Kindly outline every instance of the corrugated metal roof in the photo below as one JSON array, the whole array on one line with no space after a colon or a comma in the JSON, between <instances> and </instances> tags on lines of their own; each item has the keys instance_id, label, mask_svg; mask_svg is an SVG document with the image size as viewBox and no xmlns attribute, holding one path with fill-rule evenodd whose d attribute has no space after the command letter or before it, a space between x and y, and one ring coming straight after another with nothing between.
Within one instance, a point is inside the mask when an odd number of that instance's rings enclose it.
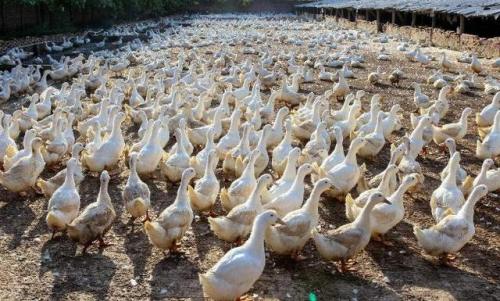
<instances>
[{"instance_id":1,"label":"corrugated metal roof","mask_svg":"<svg viewBox=\"0 0 500 301\"><path fill-rule=\"evenodd\" d=\"M431 11L463 15L467 17L478 16L492 16L496 18L500 17L500 0L324 0L298 5L297 7L335 8L371 9L394 9L402 11Z\"/></svg>"}]
</instances>

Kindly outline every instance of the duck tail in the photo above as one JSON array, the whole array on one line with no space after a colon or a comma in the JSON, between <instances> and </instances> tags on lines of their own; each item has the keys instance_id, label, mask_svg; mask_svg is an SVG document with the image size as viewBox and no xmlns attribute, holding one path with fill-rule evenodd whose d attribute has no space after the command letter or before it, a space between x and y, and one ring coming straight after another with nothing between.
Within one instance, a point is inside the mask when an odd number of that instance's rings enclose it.
<instances>
[{"instance_id":1,"label":"duck tail","mask_svg":"<svg viewBox=\"0 0 500 301\"><path fill-rule=\"evenodd\" d=\"M468 175L462 184L461 189L464 195L464 196L468 196L471 191L473 187L473 179L472 177Z\"/></svg>"},{"instance_id":2,"label":"duck tail","mask_svg":"<svg viewBox=\"0 0 500 301\"><path fill-rule=\"evenodd\" d=\"M195 204L198 200L196 192L192 186L190 185L188 185L188 196L192 207L194 202Z\"/></svg>"},{"instance_id":3,"label":"duck tail","mask_svg":"<svg viewBox=\"0 0 500 301\"><path fill-rule=\"evenodd\" d=\"M49 211L46 218L46 222L49 228L50 229L54 230L61 231L65 229L69 221L68 219L62 212L58 211Z\"/></svg>"},{"instance_id":4,"label":"duck tail","mask_svg":"<svg viewBox=\"0 0 500 301\"><path fill-rule=\"evenodd\" d=\"M320 167L317 162L313 162L311 165L314 173L318 174L319 176L320 174Z\"/></svg>"},{"instance_id":5,"label":"duck tail","mask_svg":"<svg viewBox=\"0 0 500 301\"><path fill-rule=\"evenodd\" d=\"M4 160L5 162L5 158L11 159L10 158L14 157L14 156L17 152L17 150L15 146L11 144L9 144L5 152Z\"/></svg>"},{"instance_id":6,"label":"duck tail","mask_svg":"<svg viewBox=\"0 0 500 301\"><path fill-rule=\"evenodd\" d=\"M208 220L210 228L215 235L220 238L222 237L223 228L224 228L220 223L222 222L225 217L215 217L217 218L208 217Z\"/></svg>"},{"instance_id":7,"label":"duck tail","mask_svg":"<svg viewBox=\"0 0 500 301\"><path fill-rule=\"evenodd\" d=\"M144 224L144 229L149 239L153 245L157 246L162 249L169 249L169 245L167 241L166 243L167 237L167 233L157 222L153 222L147 221Z\"/></svg>"},{"instance_id":8,"label":"duck tail","mask_svg":"<svg viewBox=\"0 0 500 301\"><path fill-rule=\"evenodd\" d=\"M129 213L134 217L139 217L145 215L148 208L144 199L140 197L138 197L131 201L130 207L128 209Z\"/></svg>"},{"instance_id":9,"label":"duck tail","mask_svg":"<svg viewBox=\"0 0 500 301\"><path fill-rule=\"evenodd\" d=\"M228 192L226 188L222 188L220 192L220 197L221 203L223 207L226 211L228 211L233 208L232 207Z\"/></svg>"},{"instance_id":10,"label":"duck tail","mask_svg":"<svg viewBox=\"0 0 500 301\"><path fill-rule=\"evenodd\" d=\"M36 182L36 185L46 197L50 197L51 195L48 181L43 180L43 179L39 178Z\"/></svg>"},{"instance_id":11,"label":"duck tail","mask_svg":"<svg viewBox=\"0 0 500 301\"><path fill-rule=\"evenodd\" d=\"M424 232L416 225L414 225L413 230L414 234L417 239L417 241L421 244L422 240L423 242L425 238Z\"/></svg>"},{"instance_id":12,"label":"duck tail","mask_svg":"<svg viewBox=\"0 0 500 301\"><path fill-rule=\"evenodd\" d=\"M346 210L346 217L351 221L355 220L355 215L352 209L353 206L355 206L354 200L349 192L346 196L345 200L346 204L345 206Z\"/></svg>"}]
</instances>

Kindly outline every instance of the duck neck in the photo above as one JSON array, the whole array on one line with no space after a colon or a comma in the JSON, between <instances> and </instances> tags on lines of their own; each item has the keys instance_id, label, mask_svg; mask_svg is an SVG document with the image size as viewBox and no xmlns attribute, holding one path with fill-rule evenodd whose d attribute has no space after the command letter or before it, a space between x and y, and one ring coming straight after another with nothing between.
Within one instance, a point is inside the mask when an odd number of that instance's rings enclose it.
<instances>
[{"instance_id":1,"label":"duck neck","mask_svg":"<svg viewBox=\"0 0 500 301\"><path fill-rule=\"evenodd\" d=\"M214 166L216 157L214 156L209 155L209 157L205 165L204 176L205 178L210 177L215 177Z\"/></svg>"},{"instance_id":2,"label":"duck neck","mask_svg":"<svg viewBox=\"0 0 500 301\"><path fill-rule=\"evenodd\" d=\"M74 166L71 164L69 164L66 169L66 172L64 185L68 187L75 187L74 176Z\"/></svg>"},{"instance_id":3,"label":"duck neck","mask_svg":"<svg viewBox=\"0 0 500 301\"><path fill-rule=\"evenodd\" d=\"M378 118L375 125L374 132L374 133L379 134L383 134L383 130L382 119Z\"/></svg>"},{"instance_id":4,"label":"duck neck","mask_svg":"<svg viewBox=\"0 0 500 301\"><path fill-rule=\"evenodd\" d=\"M467 128L468 122L468 113L467 115L464 111L461 116L459 123L460 121L460 123L463 128Z\"/></svg>"},{"instance_id":5,"label":"duck neck","mask_svg":"<svg viewBox=\"0 0 500 301\"><path fill-rule=\"evenodd\" d=\"M264 233L267 225L266 225L265 221L258 217L255 221L252 227L252 229L249 238L244 244L243 246L248 249L252 252L260 254L262 258L263 257L265 256L264 251Z\"/></svg>"},{"instance_id":6,"label":"duck neck","mask_svg":"<svg viewBox=\"0 0 500 301\"><path fill-rule=\"evenodd\" d=\"M309 197L306 201L303 207L306 211L312 215L316 215L318 214L318 210L319 202L321 194L325 191L325 189L315 186L312 191L310 196Z\"/></svg>"},{"instance_id":7,"label":"duck neck","mask_svg":"<svg viewBox=\"0 0 500 301\"><path fill-rule=\"evenodd\" d=\"M288 156L287 161L287 163L283 174L280 180L289 181L294 181L296 176L296 171L297 159L293 157Z\"/></svg>"},{"instance_id":8,"label":"duck neck","mask_svg":"<svg viewBox=\"0 0 500 301\"><path fill-rule=\"evenodd\" d=\"M283 111L279 111L275 121L273 125L273 130L276 131L280 131L280 133L283 129L283 120L285 116L285 114L284 113L280 113Z\"/></svg>"},{"instance_id":9,"label":"duck neck","mask_svg":"<svg viewBox=\"0 0 500 301\"><path fill-rule=\"evenodd\" d=\"M257 156L253 157L251 157L242 173L241 178L254 177L255 171L255 162L257 158Z\"/></svg>"},{"instance_id":10,"label":"duck neck","mask_svg":"<svg viewBox=\"0 0 500 301\"><path fill-rule=\"evenodd\" d=\"M354 146L350 147L345 158L345 161L351 164L356 164L357 166L357 153L360 147L361 146Z\"/></svg>"},{"instance_id":11,"label":"duck neck","mask_svg":"<svg viewBox=\"0 0 500 301\"><path fill-rule=\"evenodd\" d=\"M177 205L185 206L189 206L188 198L187 187L189 183L189 179L185 178L187 177L182 177L181 182L178 189L176 199L174 203Z\"/></svg>"},{"instance_id":12,"label":"duck neck","mask_svg":"<svg viewBox=\"0 0 500 301\"><path fill-rule=\"evenodd\" d=\"M464 204L457 214L457 215L461 216L471 223L473 223L474 210L476 203L480 200L481 196L478 190L474 190L476 191L473 191Z\"/></svg>"},{"instance_id":13,"label":"duck neck","mask_svg":"<svg viewBox=\"0 0 500 301\"><path fill-rule=\"evenodd\" d=\"M256 149L260 149L264 150L266 147L268 135L269 134L266 128L264 128L259 139Z\"/></svg>"},{"instance_id":14,"label":"duck neck","mask_svg":"<svg viewBox=\"0 0 500 301\"><path fill-rule=\"evenodd\" d=\"M247 202L249 203L247 204L253 207L262 208L261 199L261 195L266 185L263 181L259 181L254 189L251 194ZM260 211L262 210L257 210Z\"/></svg>"},{"instance_id":15,"label":"duck neck","mask_svg":"<svg viewBox=\"0 0 500 301\"><path fill-rule=\"evenodd\" d=\"M483 164L479 173L477 176L477 179L480 180L485 179L487 176L487 172L489 168L486 164ZM479 182L483 182L481 181L476 181Z\"/></svg>"},{"instance_id":16,"label":"duck neck","mask_svg":"<svg viewBox=\"0 0 500 301\"><path fill-rule=\"evenodd\" d=\"M458 168L458 163L450 162L450 166L448 175L446 177L443 182L444 185L447 186L452 186L456 185L456 176Z\"/></svg>"},{"instance_id":17,"label":"duck neck","mask_svg":"<svg viewBox=\"0 0 500 301\"><path fill-rule=\"evenodd\" d=\"M307 173L302 170L299 167L299 170L296 175L295 179L290 189L291 190L295 190L304 189L304 180Z\"/></svg>"},{"instance_id":18,"label":"duck neck","mask_svg":"<svg viewBox=\"0 0 500 301\"><path fill-rule=\"evenodd\" d=\"M239 118L239 114L235 113L233 113L231 120L229 131L230 133L235 134L239 134L238 131L239 124L240 122Z\"/></svg>"},{"instance_id":19,"label":"duck neck","mask_svg":"<svg viewBox=\"0 0 500 301\"><path fill-rule=\"evenodd\" d=\"M368 228L370 224L370 214L372 210L376 204L375 202L371 202L369 201L362 210L359 216L355 219L354 224L355 224L359 227Z\"/></svg>"},{"instance_id":20,"label":"duck neck","mask_svg":"<svg viewBox=\"0 0 500 301\"><path fill-rule=\"evenodd\" d=\"M160 128L159 124L157 125L155 125L147 143L149 145L155 144L157 143L157 139Z\"/></svg>"},{"instance_id":21,"label":"duck neck","mask_svg":"<svg viewBox=\"0 0 500 301\"><path fill-rule=\"evenodd\" d=\"M389 190L389 187L393 173L391 170L386 170L383 175L382 179L377 188L378 191L384 192Z\"/></svg>"},{"instance_id":22,"label":"duck neck","mask_svg":"<svg viewBox=\"0 0 500 301\"><path fill-rule=\"evenodd\" d=\"M490 135L492 132L496 133L500 133L500 114L498 111L496 114L496 119L495 117L491 132L490 131Z\"/></svg>"},{"instance_id":23,"label":"duck neck","mask_svg":"<svg viewBox=\"0 0 500 301\"><path fill-rule=\"evenodd\" d=\"M403 203L403 197L407 190L408 190L410 186L408 183L402 182L404 183L401 183L394 193L390 196L390 199L391 203L399 206L400 205Z\"/></svg>"},{"instance_id":24,"label":"duck neck","mask_svg":"<svg viewBox=\"0 0 500 301\"><path fill-rule=\"evenodd\" d=\"M99 203L103 203L109 206L112 206L110 197L108 192L109 180L108 180L101 181L101 183L100 188L98 196L98 201Z\"/></svg>"},{"instance_id":25,"label":"duck neck","mask_svg":"<svg viewBox=\"0 0 500 301\"><path fill-rule=\"evenodd\" d=\"M131 182L136 182L140 179L137 173L136 167L137 163L137 160L131 160L130 165L130 171L129 180L133 181Z\"/></svg>"},{"instance_id":26,"label":"duck neck","mask_svg":"<svg viewBox=\"0 0 500 301\"><path fill-rule=\"evenodd\" d=\"M340 135L336 135L336 144L333 153L337 153L342 152L343 154L343 138L342 134L338 134Z\"/></svg>"},{"instance_id":27,"label":"duck neck","mask_svg":"<svg viewBox=\"0 0 500 301\"><path fill-rule=\"evenodd\" d=\"M121 128L121 121L119 118L115 117L114 123L110 137L110 139L113 138L117 138L121 136L122 135Z\"/></svg>"}]
</instances>

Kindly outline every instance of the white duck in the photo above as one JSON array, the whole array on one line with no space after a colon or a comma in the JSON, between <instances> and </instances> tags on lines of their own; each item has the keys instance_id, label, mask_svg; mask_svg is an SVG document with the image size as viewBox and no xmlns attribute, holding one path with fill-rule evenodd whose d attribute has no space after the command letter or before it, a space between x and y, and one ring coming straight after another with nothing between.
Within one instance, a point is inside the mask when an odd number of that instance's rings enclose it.
<instances>
[{"instance_id":1,"label":"white duck","mask_svg":"<svg viewBox=\"0 0 500 301\"><path fill-rule=\"evenodd\" d=\"M476 157L483 159L490 158L494 158L500 154L500 111L497 111L493 125L491 130L485 137L481 143L478 139L477 141L476 146Z\"/></svg>"},{"instance_id":2,"label":"white duck","mask_svg":"<svg viewBox=\"0 0 500 301\"><path fill-rule=\"evenodd\" d=\"M262 202L265 204L281 195L287 191L292 186L296 176L296 169L300 152L300 148L294 147L288 154L286 161L286 166L281 174L281 178L277 180L267 193L264 193Z\"/></svg>"},{"instance_id":3,"label":"white duck","mask_svg":"<svg viewBox=\"0 0 500 301\"><path fill-rule=\"evenodd\" d=\"M478 175L473 179L469 176L465 179L463 186L463 190L465 194L468 194L473 188L483 184L487 186L489 192L494 192L500 190L500 168L494 169L489 169L494 166L494 161L489 158L484 160L480 171Z\"/></svg>"},{"instance_id":4,"label":"white duck","mask_svg":"<svg viewBox=\"0 0 500 301\"><path fill-rule=\"evenodd\" d=\"M113 122L113 129L107 140L103 142L95 151L88 153L88 149L84 150L82 157L82 162L92 171L99 172L107 168L115 167L122 156L125 146L125 144L121 129L121 124L125 119L125 115L122 111L116 115L116 116Z\"/></svg>"},{"instance_id":5,"label":"white duck","mask_svg":"<svg viewBox=\"0 0 500 301\"><path fill-rule=\"evenodd\" d=\"M188 193L192 208L198 211L211 211L214 205L216 200L219 193L220 187L219 181L215 174L215 167L217 166L218 160L217 154L215 150L211 150L205 163L205 167L203 176L195 182L194 189L192 186L188 186Z\"/></svg>"},{"instance_id":6,"label":"white duck","mask_svg":"<svg viewBox=\"0 0 500 301\"><path fill-rule=\"evenodd\" d=\"M164 159L160 164L161 173L166 176L168 180L174 183L178 182L181 180L183 172L188 168L189 168L190 160L189 154L185 151L184 143L182 143L182 134L180 129L176 129L175 134L177 144L176 150L174 154L165 154Z\"/></svg>"},{"instance_id":7,"label":"white duck","mask_svg":"<svg viewBox=\"0 0 500 301\"><path fill-rule=\"evenodd\" d=\"M449 212L457 213L465 201L463 193L457 185L456 180L456 176L459 165L460 157L460 153L455 152L451 158L448 176L443 180L441 184L432 194L430 202L432 213L432 215L437 222L441 221Z\"/></svg>"},{"instance_id":8,"label":"white duck","mask_svg":"<svg viewBox=\"0 0 500 301\"><path fill-rule=\"evenodd\" d=\"M452 138L457 141L463 138L467 132L468 124L468 117L473 112L471 108L468 107L463 110L459 121L455 123L446 124L441 127L435 126L433 124L433 139L436 144L440 144L444 142L448 138Z\"/></svg>"},{"instance_id":9,"label":"white duck","mask_svg":"<svg viewBox=\"0 0 500 301\"><path fill-rule=\"evenodd\" d=\"M77 160L74 157L67 162L67 171L64 183L55 190L48 202L48 213L46 219L47 225L50 230L52 230L52 238L56 232L65 230L67 225L71 223L78 215L80 207L80 196L76 188L74 177L74 171L77 165Z\"/></svg>"},{"instance_id":10,"label":"white duck","mask_svg":"<svg viewBox=\"0 0 500 301\"><path fill-rule=\"evenodd\" d=\"M145 215L146 219L144 220L149 220L149 213L148 211L151 205L150 196L150 191L148 185L141 180L139 175L137 171L138 155L137 153L131 153L129 160L129 164L130 172L125 186L122 192L122 198L124 202L126 209L134 220Z\"/></svg>"},{"instance_id":11,"label":"white duck","mask_svg":"<svg viewBox=\"0 0 500 301\"><path fill-rule=\"evenodd\" d=\"M332 182L332 190L327 192L331 196L338 196L347 194L351 189L355 187L359 180L361 175L361 170L358 165L356 156L358 151L366 142L364 138L355 138L351 143L348 152L343 161L324 173L320 173L319 177L328 177Z\"/></svg>"},{"instance_id":12,"label":"white duck","mask_svg":"<svg viewBox=\"0 0 500 301\"><path fill-rule=\"evenodd\" d=\"M418 180L418 175L410 175L405 176L396 191L386 198L390 204L382 203L375 206L371 213L371 234L374 239L384 241L384 235L399 223L404 218L405 212L403 196L410 188L417 184Z\"/></svg>"},{"instance_id":13,"label":"white duck","mask_svg":"<svg viewBox=\"0 0 500 301\"><path fill-rule=\"evenodd\" d=\"M488 127L492 125L494 123L495 115L500 109L500 92L497 92L494 96L491 103L484 107L481 111L481 112L476 114L476 122L479 128L480 127Z\"/></svg>"},{"instance_id":14,"label":"white duck","mask_svg":"<svg viewBox=\"0 0 500 301\"><path fill-rule=\"evenodd\" d=\"M111 228L116 215L111 198L109 194L108 189L110 178L109 173L105 170L101 173L100 180L100 187L98 196L96 201L88 205L79 216L74 219L71 223L67 225L67 231L68 235L72 240L84 245L82 252L82 254L85 254L87 249L95 240L99 240L100 246L101 248L105 247L104 236Z\"/></svg>"},{"instance_id":15,"label":"white duck","mask_svg":"<svg viewBox=\"0 0 500 301\"><path fill-rule=\"evenodd\" d=\"M298 209L302 204L304 196L305 186L304 179L308 174L312 172L312 166L309 164L303 164L298 170L295 179L293 183L287 191L279 195L268 203L264 205L264 209L272 209L276 211L280 217L283 217L290 212Z\"/></svg>"},{"instance_id":16,"label":"white duck","mask_svg":"<svg viewBox=\"0 0 500 301\"><path fill-rule=\"evenodd\" d=\"M450 157L451 158L456 151L456 144L454 139L453 138L449 138L444 142L448 149ZM457 185L461 185L465 180L467 176L467 173L460 165L457 170L457 175L456 177L457 181ZM444 180L448 174L451 166L451 160L449 160L447 166L441 171L440 176L441 180Z\"/></svg>"},{"instance_id":17,"label":"white duck","mask_svg":"<svg viewBox=\"0 0 500 301\"><path fill-rule=\"evenodd\" d=\"M227 215L228 216L214 217L215 218L209 217L208 221L211 229L218 238L228 242L240 242L247 237L250 232L254 220L263 210L261 202L261 196L266 187L272 182L272 177L268 174L263 174L258 180L256 185L246 201L231 209Z\"/></svg>"},{"instance_id":18,"label":"white duck","mask_svg":"<svg viewBox=\"0 0 500 301\"><path fill-rule=\"evenodd\" d=\"M387 167L387 171L377 187L365 190L366 191L361 192L357 198L353 199L349 192L346 196L346 215L349 220L352 221L360 214L361 210L366 204L370 196L371 195L378 192L382 193L386 197L390 196L395 190L391 190L390 183L391 185L391 179L396 176L398 169L396 165L391 165Z\"/></svg>"},{"instance_id":19,"label":"white duck","mask_svg":"<svg viewBox=\"0 0 500 301\"><path fill-rule=\"evenodd\" d=\"M232 149L237 146L240 141L240 136L239 132L241 113L241 109L235 109L231 115L230 122L230 126L228 132L218 142L216 147L220 157L225 157L226 153Z\"/></svg>"},{"instance_id":20,"label":"white duck","mask_svg":"<svg viewBox=\"0 0 500 301\"><path fill-rule=\"evenodd\" d=\"M67 169L63 169L55 175L48 180L38 179L36 183L37 186L46 197L50 197L58 187L64 183L66 176ZM83 181L84 177L82 165L79 159L81 151L84 149L83 145L80 143L74 143L72 150L72 158L75 159L77 163L74 169L74 173L73 177L76 186L79 186L82 181Z\"/></svg>"},{"instance_id":21,"label":"white duck","mask_svg":"<svg viewBox=\"0 0 500 301\"><path fill-rule=\"evenodd\" d=\"M285 122L285 126L286 130L283 138L279 144L273 149L272 154L272 160L271 162L273 170L279 175L281 175L285 169L287 161L287 157L293 148L292 143L293 139L292 138L292 124L289 118Z\"/></svg>"},{"instance_id":22,"label":"white duck","mask_svg":"<svg viewBox=\"0 0 500 301\"><path fill-rule=\"evenodd\" d=\"M206 163L209 159L209 155L212 151L216 151L216 146L213 140L213 130L209 130L206 134L207 135L205 147L193 157L190 158L190 166L194 168L197 173L197 178L198 178L202 177L205 171Z\"/></svg>"},{"instance_id":23,"label":"white duck","mask_svg":"<svg viewBox=\"0 0 500 301\"><path fill-rule=\"evenodd\" d=\"M371 195L369 200L358 217L353 222L329 231L327 236L322 235L313 230L313 238L317 249L322 257L328 260L336 260L341 262L341 267L340 269L342 272L346 270L346 261L351 258L364 249L370 240L371 234L371 212L376 205L383 202L390 204L381 193L375 193Z\"/></svg>"},{"instance_id":24,"label":"white duck","mask_svg":"<svg viewBox=\"0 0 500 301\"><path fill-rule=\"evenodd\" d=\"M450 258L448 255L458 252L475 234L475 230L473 218L475 205L481 198L487 194L488 188L484 185L478 185L472 192L462 207L456 212L451 212L442 219L435 225L430 228L422 230L416 224L413 229L419 245L423 248L425 252L433 256L441 256L442 261L443 259L446 264Z\"/></svg>"},{"instance_id":25,"label":"white duck","mask_svg":"<svg viewBox=\"0 0 500 301\"><path fill-rule=\"evenodd\" d=\"M309 197L301 208L290 212L283 217L284 225L278 225L269 228L266 232L266 242L273 251L279 254L290 254L295 259L301 259L299 254L312 235L311 231L318 225L319 217L318 208L321 194L332 185L329 180L325 178L317 181Z\"/></svg>"},{"instance_id":26,"label":"white duck","mask_svg":"<svg viewBox=\"0 0 500 301\"><path fill-rule=\"evenodd\" d=\"M153 123L153 129L151 134L148 140L144 145L139 152L137 156L137 163L136 170L139 175L151 175L157 168L165 152L159 142L158 139L159 132L161 128L161 121L158 120Z\"/></svg>"},{"instance_id":27,"label":"white duck","mask_svg":"<svg viewBox=\"0 0 500 301\"><path fill-rule=\"evenodd\" d=\"M233 300L237 299L247 292L258 279L263 272L266 260L264 245L264 235L267 227L277 222L283 223L274 211L265 211L255 218L252 228L250 237L242 246L232 249L227 253L209 270L204 274L199 274L199 279L203 288L204 294L216 300Z\"/></svg>"},{"instance_id":28,"label":"white duck","mask_svg":"<svg viewBox=\"0 0 500 301\"><path fill-rule=\"evenodd\" d=\"M163 210L156 220L151 222L147 221L145 222L144 227L146 233L151 243L155 246L163 250L168 250L171 252L176 252L179 246L180 242L184 235L191 225L194 215L188 197L187 188L191 179L195 176L196 172L192 168L188 168L183 171L181 182L178 189L175 201L168 207Z\"/></svg>"},{"instance_id":29,"label":"white duck","mask_svg":"<svg viewBox=\"0 0 500 301\"><path fill-rule=\"evenodd\" d=\"M228 189L222 188L220 193L220 197L222 205L226 211L229 211L237 205L243 203L248 197L255 187L257 183L255 176L255 170L254 166L259 154L259 150L253 150L249 156L247 164L240 177L231 183L230 187Z\"/></svg>"}]
</instances>

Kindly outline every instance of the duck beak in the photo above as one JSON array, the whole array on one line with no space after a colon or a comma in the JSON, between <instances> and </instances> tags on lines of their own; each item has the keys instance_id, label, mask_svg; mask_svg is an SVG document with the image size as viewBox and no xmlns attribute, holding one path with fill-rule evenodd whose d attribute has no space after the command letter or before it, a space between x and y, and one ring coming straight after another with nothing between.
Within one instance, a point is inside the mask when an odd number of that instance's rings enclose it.
<instances>
[{"instance_id":1,"label":"duck beak","mask_svg":"<svg viewBox=\"0 0 500 301\"><path fill-rule=\"evenodd\" d=\"M276 222L277 223L282 225L286 225L286 223L280 218L278 218Z\"/></svg>"},{"instance_id":2,"label":"duck beak","mask_svg":"<svg viewBox=\"0 0 500 301\"><path fill-rule=\"evenodd\" d=\"M385 198L383 202L384 203L390 205L392 204L390 201Z\"/></svg>"}]
</instances>

